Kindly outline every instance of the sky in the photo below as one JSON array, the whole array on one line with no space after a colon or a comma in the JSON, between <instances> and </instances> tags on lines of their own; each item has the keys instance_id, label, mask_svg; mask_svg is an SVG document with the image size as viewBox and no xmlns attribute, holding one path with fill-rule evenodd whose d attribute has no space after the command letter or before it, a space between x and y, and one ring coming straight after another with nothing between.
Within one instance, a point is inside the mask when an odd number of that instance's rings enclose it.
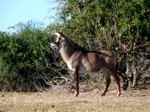
<instances>
[{"instance_id":1,"label":"sky","mask_svg":"<svg viewBox=\"0 0 150 112\"><path fill-rule=\"evenodd\" d=\"M8 29L8 27L14 26L20 22L25 23L31 20L33 21L40 22L44 23L44 26L46 26L54 21L54 19L50 17L55 16L56 16L56 9L53 9L57 7L58 3L57 4L56 0L0 0L0 31L7 31Z\"/></svg>"}]
</instances>

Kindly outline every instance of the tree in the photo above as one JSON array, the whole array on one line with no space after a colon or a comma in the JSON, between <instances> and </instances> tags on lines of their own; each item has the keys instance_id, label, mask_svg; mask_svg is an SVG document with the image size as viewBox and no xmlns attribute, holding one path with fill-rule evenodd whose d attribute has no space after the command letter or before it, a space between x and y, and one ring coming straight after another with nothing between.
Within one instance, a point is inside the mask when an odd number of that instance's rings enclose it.
<instances>
[{"instance_id":1,"label":"tree","mask_svg":"<svg viewBox=\"0 0 150 112\"><path fill-rule=\"evenodd\" d=\"M67 0L62 2L59 8L59 12L60 20L62 20L64 24L74 28L72 32L72 36L78 38L82 40L86 40L87 41L82 43L87 43L88 41L91 42L87 44L93 44L92 42L101 46L102 48L102 44L108 44L105 46L110 49L112 45L116 47L123 49L126 45L126 49L129 49L139 45L145 44L149 42L149 40L148 36L150 33L149 29L150 27L149 23L150 19L150 15L149 2L148 0L132 0L128 1L124 0L109 0L111 1L105 0ZM87 45L90 46L92 45Z\"/></svg>"},{"instance_id":2,"label":"tree","mask_svg":"<svg viewBox=\"0 0 150 112\"><path fill-rule=\"evenodd\" d=\"M64 26L68 26L72 27L72 29L68 29L65 33L70 36L74 40L81 45L89 49L93 49L95 50L100 49L103 47L106 49L110 49L110 50L118 52L118 54L125 54L127 62L129 63L134 62L138 62L139 58L137 58L136 56L140 57L142 55L144 59L149 60L149 56L150 50L149 51L150 43L150 37L149 39L150 31L150 1L148 0L66 0L64 1L59 1L61 5L58 9L59 13L59 17L62 22ZM141 73L139 73L138 76L141 77ZM120 62L123 59L119 59ZM138 64L134 66L138 66ZM143 74L145 74L144 71ZM148 67L147 70L149 69Z\"/></svg>"},{"instance_id":3,"label":"tree","mask_svg":"<svg viewBox=\"0 0 150 112\"><path fill-rule=\"evenodd\" d=\"M55 58L52 56L55 56L53 51L49 46L49 38L51 39L52 35L48 35L46 31L47 30L42 30L37 23L32 23L34 22L30 21L29 22L25 24L21 23L17 24L15 27L11 27L17 31L11 34L5 32L0 34L0 90L3 91L36 91L40 88L41 89L48 88L46 87L52 86L47 82L49 82L51 78L55 76L56 72L55 71L58 67L54 64Z\"/></svg>"}]
</instances>

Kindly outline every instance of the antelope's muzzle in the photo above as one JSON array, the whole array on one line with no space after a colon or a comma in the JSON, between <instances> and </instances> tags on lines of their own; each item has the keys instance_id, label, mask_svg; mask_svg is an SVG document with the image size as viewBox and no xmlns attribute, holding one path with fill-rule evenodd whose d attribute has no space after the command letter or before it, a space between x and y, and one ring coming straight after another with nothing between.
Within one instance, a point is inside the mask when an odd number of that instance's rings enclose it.
<instances>
[{"instance_id":1,"label":"antelope's muzzle","mask_svg":"<svg viewBox=\"0 0 150 112\"><path fill-rule=\"evenodd\" d=\"M53 42L55 43L50 43L50 47L53 49L59 49L58 44L57 42Z\"/></svg>"}]
</instances>

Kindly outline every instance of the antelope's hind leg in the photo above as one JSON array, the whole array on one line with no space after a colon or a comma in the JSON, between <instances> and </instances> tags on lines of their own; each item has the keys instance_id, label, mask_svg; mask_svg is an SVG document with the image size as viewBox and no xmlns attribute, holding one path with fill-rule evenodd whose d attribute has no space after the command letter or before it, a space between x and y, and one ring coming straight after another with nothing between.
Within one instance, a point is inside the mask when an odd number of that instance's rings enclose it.
<instances>
[{"instance_id":1,"label":"antelope's hind leg","mask_svg":"<svg viewBox=\"0 0 150 112\"><path fill-rule=\"evenodd\" d=\"M105 96L106 93L111 82L110 74L109 71L105 70L103 73L103 75L106 80L105 90L104 91L101 96Z\"/></svg>"},{"instance_id":2,"label":"antelope's hind leg","mask_svg":"<svg viewBox=\"0 0 150 112\"><path fill-rule=\"evenodd\" d=\"M121 94L120 81L120 79L115 70L113 73L112 71L113 75L113 76L117 84L117 88L118 92L117 91L117 96L120 96Z\"/></svg>"},{"instance_id":3,"label":"antelope's hind leg","mask_svg":"<svg viewBox=\"0 0 150 112\"><path fill-rule=\"evenodd\" d=\"M117 74L116 70L113 66L107 65L106 66L106 67L109 71L109 73L110 71L115 80L117 85L117 96L120 96L121 94L120 81L120 79L118 75Z\"/></svg>"}]
</instances>

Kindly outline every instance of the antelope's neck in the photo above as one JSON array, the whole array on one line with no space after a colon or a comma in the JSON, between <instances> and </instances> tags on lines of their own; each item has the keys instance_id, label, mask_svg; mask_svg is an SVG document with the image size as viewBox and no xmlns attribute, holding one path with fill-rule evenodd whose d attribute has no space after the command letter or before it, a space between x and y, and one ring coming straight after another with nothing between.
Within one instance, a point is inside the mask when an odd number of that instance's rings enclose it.
<instances>
[{"instance_id":1,"label":"antelope's neck","mask_svg":"<svg viewBox=\"0 0 150 112\"><path fill-rule=\"evenodd\" d=\"M60 52L61 56L66 63L70 60L71 57L75 50L74 46L72 46L69 42L64 44L61 46Z\"/></svg>"}]
</instances>

